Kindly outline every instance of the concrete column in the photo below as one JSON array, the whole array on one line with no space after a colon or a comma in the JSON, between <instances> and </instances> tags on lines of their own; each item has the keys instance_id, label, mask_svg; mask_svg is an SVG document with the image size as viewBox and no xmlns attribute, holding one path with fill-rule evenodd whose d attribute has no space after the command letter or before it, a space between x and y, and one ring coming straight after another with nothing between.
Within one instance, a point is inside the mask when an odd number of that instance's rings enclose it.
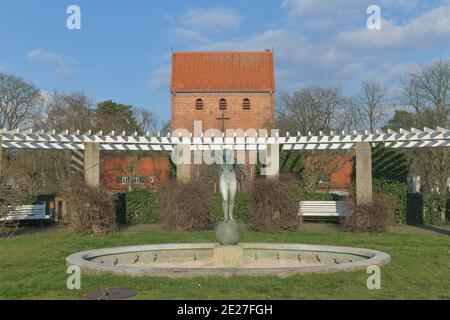
<instances>
[{"instance_id":1,"label":"concrete column","mask_svg":"<svg viewBox=\"0 0 450 320\"><path fill-rule=\"evenodd\" d=\"M86 183L92 186L100 186L100 145L97 143L85 143L84 160L84 169L85 179Z\"/></svg>"},{"instance_id":2,"label":"concrete column","mask_svg":"<svg viewBox=\"0 0 450 320\"><path fill-rule=\"evenodd\" d=\"M263 164L265 164L265 167L261 169L261 174L266 176L267 179L270 179L275 180L279 178L279 172L280 168L279 163L279 144L268 144L263 156L264 160Z\"/></svg>"},{"instance_id":3,"label":"concrete column","mask_svg":"<svg viewBox=\"0 0 450 320\"><path fill-rule=\"evenodd\" d=\"M190 181L191 171L191 154L190 145L186 144L179 144L176 151L177 153L177 158L176 156L177 162L176 161L177 171L177 181L180 182L186 183Z\"/></svg>"},{"instance_id":4,"label":"concrete column","mask_svg":"<svg viewBox=\"0 0 450 320\"><path fill-rule=\"evenodd\" d=\"M366 142L357 142L356 145L356 198L357 204L367 204L372 202L372 148L370 143Z\"/></svg>"},{"instance_id":5,"label":"concrete column","mask_svg":"<svg viewBox=\"0 0 450 320\"><path fill-rule=\"evenodd\" d=\"M177 165L177 181L181 182L186 183L190 181L190 165L180 164L181 165Z\"/></svg>"}]
</instances>

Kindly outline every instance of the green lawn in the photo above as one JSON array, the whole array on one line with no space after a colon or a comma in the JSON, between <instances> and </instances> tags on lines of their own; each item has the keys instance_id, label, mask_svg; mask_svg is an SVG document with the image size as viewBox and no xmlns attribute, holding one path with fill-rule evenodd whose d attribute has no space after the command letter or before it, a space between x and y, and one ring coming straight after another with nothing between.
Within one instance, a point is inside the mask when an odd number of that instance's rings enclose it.
<instances>
[{"instance_id":1,"label":"green lawn","mask_svg":"<svg viewBox=\"0 0 450 320\"><path fill-rule=\"evenodd\" d=\"M214 242L214 232L178 233L168 232L156 226L145 226L102 237L79 236L72 233L69 228L54 227L32 234L19 235L7 240L0 240L0 299L81 299L87 292L110 288L126 288L136 290L138 299L348 299L450 299L450 237L445 235L399 232L375 235L346 233L335 231L311 231L301 230L293 232L273 233L244 232L243 242L273 242L306 243L355 246L376 249L389 253L392 257L391 264L382 267L382 290L368 290L366 286L367 275L364 270L329 274L310 274L293 276L288 278L266 277L233 277L225 279L217 277L200 277L189 279L140 277L136 278L107 275L99 276L82 275L81 290L70 290L66 289L65 257L77 251L105 247L139 244L181 242Z\"/></svg>"}]
</instances>

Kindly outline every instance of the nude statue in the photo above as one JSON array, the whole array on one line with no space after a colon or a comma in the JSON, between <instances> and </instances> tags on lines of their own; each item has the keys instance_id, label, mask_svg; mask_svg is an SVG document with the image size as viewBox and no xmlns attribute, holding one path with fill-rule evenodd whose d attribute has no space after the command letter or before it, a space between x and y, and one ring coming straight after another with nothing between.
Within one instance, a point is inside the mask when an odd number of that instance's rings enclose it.
<instances>
[{"instance_id":1,"label":"nude statue","mask_svg":"<svg viewBox=\"0 0 450 320\"><path fill-rule=\"evenodd\" d=\"M224 149L223 154L223 160L220 166L221 175L220 176L220 189L223 199L223 206L224 216L225 222L230 221L234 221L233 213L236 191L237 193L237 181L235 171L235 167L241 167L241 165L237 164L233 156L233 151L229 149Z\"/></svg>"}]
</instances>

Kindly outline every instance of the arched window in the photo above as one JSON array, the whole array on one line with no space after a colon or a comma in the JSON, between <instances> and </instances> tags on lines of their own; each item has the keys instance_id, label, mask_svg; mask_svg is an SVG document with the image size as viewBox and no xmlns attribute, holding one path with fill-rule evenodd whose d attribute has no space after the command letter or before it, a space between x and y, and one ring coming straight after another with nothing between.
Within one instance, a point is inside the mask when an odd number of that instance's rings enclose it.
<instances>
[{"instance_id":1,"label":"arched window","mask_svg":"<svg viewBox=\"0 0 450 320\"><path fill-rule=\"evenodd\" d=\"M199 98L199 99L196 100L195 107L196 110L202 110L204 106L203 101L203 100Z\"/></svg>"},{"instance_id":2,"label":"arched window","mask_svg":"<svg viewBox=\"0 0 450 320\"><path fill-rule=\"evenodd\" d=\"M251 102L250 99L246 98L244 99L243 100L243 109L246 110L250 110L251 106Z\"/></svg>"},{"instance_id":3,"label":"arched window","mask_svg":"<svg viewBox=\"0 0 450 320\"><path fill-rule=\"evenodd\" d=\"M222 110L226 110L227 108L227 100L223 98L221 100L220 98L219 105L219 109Z\"/></svg>"}]
</instances>

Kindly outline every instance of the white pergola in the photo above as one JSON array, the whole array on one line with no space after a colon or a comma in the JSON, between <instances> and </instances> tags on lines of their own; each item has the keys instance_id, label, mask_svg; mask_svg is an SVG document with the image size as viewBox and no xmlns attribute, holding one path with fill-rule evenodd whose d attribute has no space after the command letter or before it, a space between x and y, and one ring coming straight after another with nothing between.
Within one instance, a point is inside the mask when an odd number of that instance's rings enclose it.
<instances>
[{"instance_id":1,"label":"white pergola","mask_svg":"<svg viewBox=\"0 0 450 320\"><path fill-rule=\"evenodd\" d=\"M450 130L439 127L435 129L425 128L421 130L414 128L409 130L401 129L397 132L392 130L371 132L331 132L327 135L320 131L317 136L312 133L280 136L276 129L271 136L245 134L241 136L210 135L203 133L198 136L170 135L139 135L136 131L133 135L111 133L107 134L90 132L83 133L79 131L49 132L26 130L0 130L0 161L1 159L1 149L33 149L56 150L71 150L78 160L84 164L84 172L87 183L99 185L100 169L100 151L143 151L170 152L178 148L188 151L208 151L221 150L226 148L236 150L264 150L268 153L276 152L277 157L279 148L286 150L356 150L356 188L358 202L370 202L372 198L372 172L371 145L382 144L386 147L395 148L450 147ZM190 165L182 164L177 166L177 179L183 181L190 180ZM278 169L268 172L268 176L278 174ZM279 167L278 158L275 166Z\"/></svg>"},{"instance_id":2,"label":"white pergola","mask_svg":"<svg viewBox=\"0 0 450 320\"><path fill-rule=\"evenodd\" d=\"M157 135L153 136L149 134L143 135L134 134L130 136L123 132L120 136L112 132L105 135L101 132L95 133L90 132L83 133L79 131L49 132L26 130L0 130L1 147L8 149L44 149L67 150L84 150L86 143L94 143L99 145L100 150L109 151L171 151L178 145L190 145L191 150L220 150L224 148L230 148L236 150L263 150L269 145L281 145L283 150L346 150L355 148L356 143L363 142L375 144L383 144L387 147L394 148L441 147L450 146L450 129L438 128L434 129L426 128L420 130L413 128L409 130L401 129L397 132L392 130L383 131L379 130L373 133L368 131L362 132L355 131L351 133L333 131L328 134L320 133L314 136L310 131L306 136L299 133L292 135L288 133L284 136L279 136L276 132L274 136L265 136L249 135L228 137L222 136L209 136L203 133L198 137L167 134L166 136Z\"/></svg>"}]
</instances>

